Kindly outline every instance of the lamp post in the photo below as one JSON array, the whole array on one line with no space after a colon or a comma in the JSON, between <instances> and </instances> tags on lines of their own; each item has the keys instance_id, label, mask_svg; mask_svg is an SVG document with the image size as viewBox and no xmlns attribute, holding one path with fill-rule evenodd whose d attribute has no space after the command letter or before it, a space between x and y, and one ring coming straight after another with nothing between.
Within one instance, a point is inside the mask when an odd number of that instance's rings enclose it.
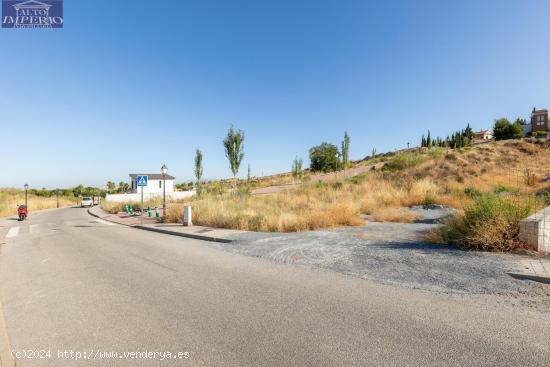
<instances>
[{"instance_id":1,"label":"lamp post","mask_svg":"<svg viewBox=\"0 0 550 367\"><path fill-rule=\"evenodd\" d=\"M29 186L27 183L24 185L25 193L25 205L27 208L28 204L28 193L27 195Z\"/></svg>"},{"instance_id":2,"label":"lamp post","mask_svg":"<svg viewBox=\"0 0 550 367\"><path fill-rule=\"evenodd\" d=\"M166 175L168 171L168 168L164 163L162 167L161 166L161 171L163 179L163 217L165 217L166 213L166 201L165 192L166 194L165 187Z\"/></svg>"}]
</instances>

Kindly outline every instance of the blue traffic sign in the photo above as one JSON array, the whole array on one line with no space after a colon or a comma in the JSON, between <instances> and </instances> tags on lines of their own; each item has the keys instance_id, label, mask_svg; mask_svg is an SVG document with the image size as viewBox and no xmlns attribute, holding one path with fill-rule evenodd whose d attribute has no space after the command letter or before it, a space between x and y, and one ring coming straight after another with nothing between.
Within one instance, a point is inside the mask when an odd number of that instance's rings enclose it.
<instances>
[{"instance_id":1,"label":"blue traffic sign","mask_svg":"<svg viewBox=\"0 0 550 367\"><path fill-rule=\"evenodd\" d=\"M148 176L146 175L138 175L136 179L137 185L138 186L147 186L148 184Z\"/></svg>"}]
</instances>

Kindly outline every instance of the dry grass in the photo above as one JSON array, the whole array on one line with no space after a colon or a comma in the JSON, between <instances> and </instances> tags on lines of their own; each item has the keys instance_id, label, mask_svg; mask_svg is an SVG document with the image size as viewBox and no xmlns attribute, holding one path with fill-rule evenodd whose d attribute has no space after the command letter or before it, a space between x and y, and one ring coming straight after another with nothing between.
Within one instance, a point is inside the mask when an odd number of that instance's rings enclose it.
<instances>
[{"instance_id":1,"label":"dry grass","mask_svg":"<svg viewBox=\"0 0 550 367\"><path fill-rule=\"evenodd\" d=\"M25 194L23 190L7 188L9 189L0 189L0 217L12 216L17 214L17 206L25 203ZM45 209L54 208L57 206L57 200L54 196L49 198L30 195L29 193L28 200L28 205L29 211L36 211ZM77 204L77 199L73 197L60 197L59 200L60 207L71 206Z\"/></svg>"},{"instance_id":2,"label":"dry grass","mask_svg":"<svg viewBox=\"0 0 550 367\"><path fill-rule=\"evenodd\" d=\"M252 196L242 193L230 194L221 190L211 190L203 196L178 203L170 203L166 220L170 222L181 222L182 205L189 204L193 205L195 223L199 225L247 230L284 232L309 230L342 226L362 225L361 213L373 215L377 220L407 222L414 221L413 216L394 209L410 206L435 203L448 205L461 211L473 202L466 189L472 187L482 192L493 192L498 187L508 190L518 189L519 195L527 195L545 188L549 185L544 179L549 172L548 167L536 163L550 160L550 150L547 146L520 141L508 141L448 151L440 148L424 149L409 153L400 153L386 158L389 169L374 171L337 182L307 182L298 188L277 194ZM285 181L290 178L287 173L258 182L253 186L263 186L268 183ZM528 181L533 185L525 185L523 175L526 167L530 168ZM117 207L117 211L123 208L122 204ZM370 160L357 163L364 164Z\"/></svg>"},{"instance_id":3,"label":"dry grass","mask_svg":"<svg viewBox=\"0 0 550 367\"><path fill-rule=\"evenodd\" d=\"M369 220L380 222L388 222L407 223L411 223L421 219L419 215L408 210L404 208L388 208L377 211L369 217Z\"/></svg>"},{"instance_id":4,"label":"dry grass","mask_svg":"<svg viewBox=\"0 0 550 367\"><path fill-rule=\"evenodd\" d=\"M374 174L366 177L359 183L348 181L344 182L308 184L296 189L273 195L254 196L230 194L218 195L210 195L191 202L194 212L194 222L200 225L247 230L280 232L301 231L342 226L361 225L365 223L359 214L373 212L381 208L406 206L424 203L427 193L435 194L436 186L426 178L403 186L399 185L383 178L381 174ZM167 215L167 222L181 222L182 203L170 205Z\"/></svg>"}]
</instances>

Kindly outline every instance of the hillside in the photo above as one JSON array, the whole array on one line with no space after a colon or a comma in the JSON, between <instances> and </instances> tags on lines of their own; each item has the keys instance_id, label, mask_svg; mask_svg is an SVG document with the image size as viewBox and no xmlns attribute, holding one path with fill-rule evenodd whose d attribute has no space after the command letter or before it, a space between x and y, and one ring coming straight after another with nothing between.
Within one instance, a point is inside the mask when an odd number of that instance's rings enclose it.
<instances>
[{"instance_id":1,"label":"hillside","mask_svg":"<svg viewBox=\"0 0 550 367\"><path fill-rule=\"evenodd\" d=\"M300 231L332 227L364 224L361 215L407 206L427 204L442 204L451 206L460 210L471 203L475 193L493 193L523 201L533 201L533 209L545 204L549 168L545 163L550 157L550 150L547 143L515 140L509 140L451 150L443 148L424 148L356 162L350 171L358 167L369 167L366 171L352 177L344 178L344 173L335 173L332 180L307 179L300 184L278 193L269 195L251 195L247 186L242 186L237 193L230 194L222 188L207 188L207 193L192 200L195 223L210 226L260 231ZM181 221L181 204L171 204L168 216L169 221ZM257 185L288 183L289 174L276 176L286 182L277 182L272 176L265 181L258 180ZM535 200L534 193L540 193Z\"/></svg>"}]
</instances>

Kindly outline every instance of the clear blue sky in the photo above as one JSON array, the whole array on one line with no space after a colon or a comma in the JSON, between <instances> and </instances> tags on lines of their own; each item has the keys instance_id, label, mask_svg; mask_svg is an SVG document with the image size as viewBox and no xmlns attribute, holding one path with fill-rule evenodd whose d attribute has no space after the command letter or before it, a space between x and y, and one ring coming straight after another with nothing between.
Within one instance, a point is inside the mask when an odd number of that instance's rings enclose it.
<instances>
[{"instance_id":1,"label":"clear blue sky","mask_svg":"<svg viewBox=\"0 0 550 367\"><path fill-rule=\"evenodd\" d=\"M253 176L288 171L295 154L307 161L308 148L323 141L339 144L346 129L351 136L351 159L363 158L374 147L380 152L418 143L422 133L430 129L433 135L445 135L470 123L474 129L489 128L496 117L527 117L533 106L550 107L549 36L550 2L544 0L518 1L386 1L296 1L232 1L182 0L178 1L64 0L65 29L50 30L0 29L1 128L3 157L0 161L0 186L21 186L27 181L32 187L65 187L79 184L103 186L107 180L125 181L129 172L158 172L164 162L179 182L193 178L193 153L198 146L204 153L204 169L206 178L223 178L231 175L221 142L230 124L246 131L245 158L240 173L243 177L250 162Z\"/></svg>"}]
</instances>

